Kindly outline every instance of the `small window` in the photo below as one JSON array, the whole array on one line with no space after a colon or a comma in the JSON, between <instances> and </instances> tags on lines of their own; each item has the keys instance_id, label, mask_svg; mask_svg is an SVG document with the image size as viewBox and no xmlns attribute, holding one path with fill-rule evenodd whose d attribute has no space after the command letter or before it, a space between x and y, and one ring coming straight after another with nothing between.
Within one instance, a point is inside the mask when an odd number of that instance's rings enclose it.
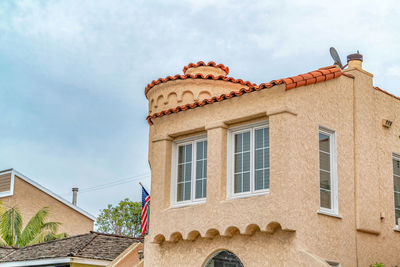
<instances>
[{"instance_id":1,"label":"small window","mask_svg":"<svg viewBox=\"0 0 400 267\"><path fill-rule=\"evenodd\" d=\"M269 152L269 130L267 122L263 122L233 129L230 132L230 154L228 158L229 162L229 176L231 188L230 193L231 196L236 196L263 193L268 192L269 188L270 171Z\"/></svg>"},{"instance_id":2,"label":"small window","mask_svg":"<svg viewBox=\"0 0 400 267\"><path fill-rule=\"evenodd\" d=\"M395 216L395 223L397 227L399 226L400 210L400 156L394 156L393 159L393 171L394 191L394 198Z\"/></svg>"},{"instance_id":3,"label":"small window","mask_svg":"<svg viewBox=\"0 0 400 267\"><path fill-rule=\"evenodd\" d=\"M179 204L193 202L205 201L206 195L207 165L207 140L205 138L182 142L175 143L173 174L174 182L174 188L173 192L174 198L174 203Z\"/></svg>"},{"instance_id":4,"label":"small window","mask_svg":"<svg viewBox=\"0 0 400 267\"><path fill-rule=\"evenodd\" d=\"M324 128L320 128L319 133L319 166L320 188L320 209L323 211L336 214L338 213L337 194L337 174L336 151L336 140L334 131L328 130Z\"/></svg>"}]
</instances>

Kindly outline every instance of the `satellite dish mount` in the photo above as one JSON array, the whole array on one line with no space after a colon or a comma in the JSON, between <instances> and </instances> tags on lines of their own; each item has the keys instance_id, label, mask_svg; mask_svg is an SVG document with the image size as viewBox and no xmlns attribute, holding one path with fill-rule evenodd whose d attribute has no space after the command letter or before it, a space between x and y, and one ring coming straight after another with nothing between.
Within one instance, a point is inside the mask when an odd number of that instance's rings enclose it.
<instances>
[{"instance_id":1,"label":"satellite dish mount","mask_svg":"<svg viewBox=\"0 0 400 267\"><path fill-rule=\"evenodd\" d=\"M333 47L332 47L329 49L330 53L331 56L334 61L334 64L338 66L342 69L344 69L347 65L347 63L344 67L343 65L340 58L338 53L336 49Z\"/></svg>"}]
</instances>

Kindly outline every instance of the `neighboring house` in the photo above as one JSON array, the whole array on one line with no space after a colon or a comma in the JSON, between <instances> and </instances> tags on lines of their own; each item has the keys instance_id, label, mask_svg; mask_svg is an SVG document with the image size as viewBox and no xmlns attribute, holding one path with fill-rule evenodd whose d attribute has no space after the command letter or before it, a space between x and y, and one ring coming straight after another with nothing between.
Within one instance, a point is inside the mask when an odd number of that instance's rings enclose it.
<instances>
[{"instance_id":1,"label":"neighboring house","mask_svg":"<svg viewBox=\"0 0 400 267\"><path fill-rule=\"evenodd\" d=\"M142 240L140 239L94 232L70 237L62 239L20 248L0 248L0 267L23 266L39 266L43 267L47 266L68 267L66 266L77 267L102 266L108 266L122 253L133 245L138 246L142 245ZM139 262L132 259L129 266L134 266ZM127 265L112 265L122 267Z\"/></svg>"},{"instance_id":2,"label":"neighboring house","mask_svg":"<svg viewBox=\"0 0 400 267\"><path fill-rule=\"evenodd\" d=\"M192 63L184 68L184 74L157 80L147 86L145 93L149 102L149 160L152 175L151 188L151 213L149 231L145 244L145 266L246 266L340 266L367 266L376 262L384 262L388 267L400 263L400 233L399 229L400 203L400 98L373 86L373 75L362 69L362 57L359 53L348 56L348 67L342 70L336 66L325 67L302 75L276 80L258 85L228 77L229 68L213 63Z\"/></svg>"},{"instance_id":3,"label":"neighboring house","mask_svg":"<svg viewBox=\"0 0 400 267\"><path fill-rule=\"evenodd\" d=\"M14 207L18 207L21 212L24 225L26 225L31 217L39 210L44 207L49 207L49 212L48 221L55 221L63 224L59 227L59 232L65 232L69 235L75 235L90 232L93 228L95 218L85 211L42 186L15 170L13 169L8 170L0 171L0 199L6 208Z\"/></svg>"}]
</instances>

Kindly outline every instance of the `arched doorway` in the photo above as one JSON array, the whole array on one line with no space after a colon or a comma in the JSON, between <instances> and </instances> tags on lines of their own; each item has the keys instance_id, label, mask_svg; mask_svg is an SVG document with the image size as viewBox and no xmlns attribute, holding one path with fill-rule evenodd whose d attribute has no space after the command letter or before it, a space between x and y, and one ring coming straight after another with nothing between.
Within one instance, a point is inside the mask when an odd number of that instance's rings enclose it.
<instances>
[{"instance_id":1,"label":"arched doorway","mask_svg":"<svg viewBox=\"0 0 400 267\"><path fill-rule=\"evenodd\" d=\"M213 255L207 262L204 267L244 267L240 260L236 255L229 251L223 250L222 250Z\"/></svg>"}]
</instances>

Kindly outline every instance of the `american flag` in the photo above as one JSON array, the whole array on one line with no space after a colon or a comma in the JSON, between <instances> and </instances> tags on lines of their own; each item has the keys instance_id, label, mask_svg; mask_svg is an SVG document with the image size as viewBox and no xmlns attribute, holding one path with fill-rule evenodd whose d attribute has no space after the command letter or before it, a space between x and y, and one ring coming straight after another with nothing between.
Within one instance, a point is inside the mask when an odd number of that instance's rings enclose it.
<instances>
[{"instance_id":1,"label":"american flag","mask_svg":"<svg viewBox=\"0 0 400 267\"><path fill-rule=\"evenodd\" d=\"M148 219L150 200L150 196L144 187L142 185L142 205L141 224L142 234L143 236L147 233L148 225Z\"/></svg>"}]
</instances>

